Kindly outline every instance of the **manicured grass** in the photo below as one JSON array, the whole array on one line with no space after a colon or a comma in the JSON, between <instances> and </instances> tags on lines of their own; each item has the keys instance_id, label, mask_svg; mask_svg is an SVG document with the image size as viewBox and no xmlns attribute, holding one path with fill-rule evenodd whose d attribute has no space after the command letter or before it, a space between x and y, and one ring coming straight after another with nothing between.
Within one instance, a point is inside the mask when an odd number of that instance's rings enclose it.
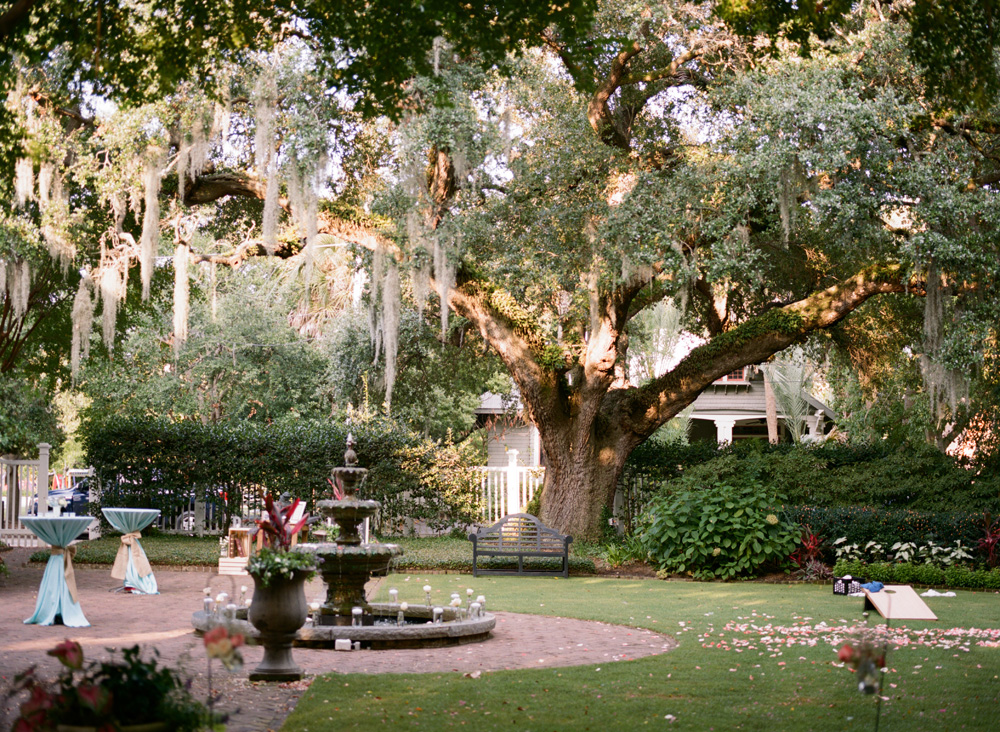
<instances>
[{"instance_id":1,"label":"manicured grass","mask_svg":"<svg viewBox=\"0 0 1000 732\"><path fill-rule=\"evenodd\" d=\"M395 567L399 572L423 569L472 572L472 544L465 538L443 536L423 538L391 538L384 541L400 544L405 552L397 558ZM152 564L182 566L217 565L219 557L218 536L197 537L154 532L141 537L141 543ZM97 539L78 543L75 561L82 564L113 564L120 542L120 534L109 534ZM570 571L575 574L594 574L594 562L588 558L574 555L571 550ZM484 561L484 567L516 566L516 560ZM48 560L49 551L43 550L32 554L30 562L44 562ZM557 560L534 560L528 563L533 568L539 568L547 562L557 569Z\"/></svg>"},{"instance_id":2,"label":"manicured grass","mask_svg":"<svg viewBox=\"0 0 1000 732\"><path fill-rule=\"evenodd\" d=\"M612 730L650 727L690 730L871 730L875 721L875 698L858 693L853 673L837 664L836 652L845 629L861 620L861 599L833 596L829 586L665 582L595 578L473 578L467 575L425 576L394 574L382 586L383 596L391 585L400 590L400 600L422 601L422 585L428 581L444 596L467 587L486 595L489 609L581 618L650 628L674 636L681 645L673 652L640 660L581 667L490 672L475 680L458 674L331 675L317 679L283 727L283 732L336 729L438 729L467 726L480 730ZM979 644L1000 641L1000 594L959 592L955 598L927 598L940 622L898 621L898 640L890 648L880 730L995 730L1000 713L1000 649Z\"/></svg>"},{"instance_id":3,"label":"manicured grass","mask_svg":"<svg viewBox=\"0 0 1000 732\"><path fill-rule=\"evenodd\" d=\"M141 536L140 542L151 564L156 565L191 566L209 566L218 564L219 556L219 537L198 537L155 533ZM77 564L113 564L121 541L121 534L109 534L97 539L79 542L74 560ZM46 562L49 557L48 549L31 554L30 562Z\"/></svg>"}]
</instances>

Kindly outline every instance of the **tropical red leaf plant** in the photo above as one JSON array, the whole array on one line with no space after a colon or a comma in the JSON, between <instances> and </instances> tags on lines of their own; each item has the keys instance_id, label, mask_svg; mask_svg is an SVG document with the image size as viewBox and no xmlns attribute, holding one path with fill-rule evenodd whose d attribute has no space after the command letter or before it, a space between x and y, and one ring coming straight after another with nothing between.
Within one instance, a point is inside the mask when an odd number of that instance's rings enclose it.
<instances>
[{"instance_id":1,"label":"tropical red leaf plant","mask_svg":"<svg viewBox=\"0 0 1000 732\"><path fill-rule=\"evenodd\" d=\"M985 555L987 563L992 567L997 567L1000 562L1000 516L993 518L989 512L986 511L984 525L984 536L978 540L978 548L981 553Z\"/></svg>"},{"instance_id":2,"label":"tropical red leaf plant","mask_svg":"<svg viewBox=\"0 0 1000 732\"><path fill-rule=\"evenodd\" d=\"M811 527L805 526L802 530L802 534L800 540L800 546L789 557L800 569L805 568L811 563L821 563L823 554L822 549L825 539L812 532Z\"/></svg>"},{"instance_id":3,"label":"tropical red leaf plant","mask_svg":"<svg viewBox=\"0 0 1000 732\"><path fill-rule=\"evenodd\" d=\"M302 500L297 498L290 504L277 506L272 495L268 494L265 498L265 506L267 518L256 521L259 531L263 531L268 545L279 551L288 551L291 547L293 538L306 524L309 517L305 512L300 520L293 524L291 520Z\"/></svg>"},{"instance_id":4,"label":"tropical red leaf plant","mask_svg":"<svg viewBox=\"0 0 1000 732\"><path fill-rule=\"evenodd\" d=\"M327 482L331 487L335 500L343 500L345 496L343 489L342 482L339 477L334 479L327 478Z\"/></svg>"}]
</instances>

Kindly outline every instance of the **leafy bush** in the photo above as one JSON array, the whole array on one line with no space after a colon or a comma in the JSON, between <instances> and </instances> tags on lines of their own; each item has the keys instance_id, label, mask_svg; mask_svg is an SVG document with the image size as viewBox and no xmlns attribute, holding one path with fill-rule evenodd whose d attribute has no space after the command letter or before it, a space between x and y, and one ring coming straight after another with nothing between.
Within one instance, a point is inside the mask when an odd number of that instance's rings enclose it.
<instances>
[{"instance_id":1,"label":"leafy bush","mask_svg":"<svg viewBox=\"0 0 1000 732\"><path fill-rule=\"evenodd\" d=\"M987 562L990 567L997 567L1000 563L1000 516L993 518L989 512L986 512L983 527L983 535L977 540L977 547L984 556Z\"/></svg>"},{"instance_id":2,"label":"leafy bush","mask_svg":"<svg viewBox=\"0 0 1000 732\"><path fill-rule=\"evenodd\" d=\"M628 563L646 561L648 555L641 538L635 535L622 537L620 540L604 544L600 556L610 567L616 568Z\"/></svg>"},{"instance_id":3,"label":"leafy bush","mask_svg":"<svg viewBox=\"0 0 1000 732\"><path fill-rule=\"evenodd\" d=\"M935 512L851 506L845 507L794 506L785 508L787 518L804 526L810 526L815 533L828 537L844 537L849 544L856 544L863 547L871 541L887 548L898 542L905 543L925 544L930 541L955 543L959 541L966 547L975 546L977 540L982 534L982 513L955 511Z\"/></svg>"},{"instance_id":4,"label":"leafy bush","mask_svg":"<svg viewBox=\"0 0 1000 732\"><path fill-rule=\"evenodd\" d=\"M764 490L759 484L749 484L738 487L724 483L711 483L702 488L683 490L671 495L661 495L655 499L642 519L641 541L651 560L661 571L689 573L698 578L729 578L751 576L767 568L782 568L788 564L788 558L797 545L800 532L798 526L778 517L774 504L778 499Z\"/></svg>"},{"instance_id":5,"label":"leafy bush","mask_svg":"<svg viewBox=\"0 0 1000 732\"><path fill-rule=\"evenodd\" d=\"M910 446L905 449L893 449L881 444L849 445L826 443L815 445L771 445L762 441L746 440L722 447L673 443L652 443L636 449L630 457L626 471L626 483L637 474L652 476L661 481L668 481L665 491L680 489L684 483L697 484L718 480L732 484L756 482L787 497L790 503L824 507L860 505L928 511L976 511L1000 509L1000 475L991 475L968 469L964 463L927 445Z\"/></svg>"}]
</instances>

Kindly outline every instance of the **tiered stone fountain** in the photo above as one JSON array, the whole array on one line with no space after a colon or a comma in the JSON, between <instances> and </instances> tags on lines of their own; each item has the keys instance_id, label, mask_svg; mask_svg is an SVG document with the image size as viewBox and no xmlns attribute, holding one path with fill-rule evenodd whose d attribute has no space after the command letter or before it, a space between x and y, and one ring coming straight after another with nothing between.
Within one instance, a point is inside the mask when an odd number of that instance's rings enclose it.
<instances>
[{"instance_id":1,"label":"tiered stone fountain","mask_svg":"<svg viewBox=\"0 0 1000 732\"><path fill-rule=\"evenodd\" d=\"M356 495L356 490L366 477L367 469L358 467L353 437L348 434L347 449L344 458L345 466L332 471L333 482L342 486L343 495L341 499L319 501L316 508L324 517L331 518L340 529L335 543L303 544L299 550L313 552L319 560L319 569L327 589L326 599L313 621L315 626L350 625L356 621L352 614L357 607L362 609L362 625L373 625L374 615L365 595L365 585L373 575L378 576L386 574L392 558L403 551L396 544L362 543L358 527L379 509L380 503L373 500L361 500Z\"/></svg>"},{"instance_id":2,"label":"tiered stone fountain","mask_svg":"<svg viewBox=\"0 0 1000 732\"><path fill-rule=\"evenodd\" d=\"M343 496L338 499L318 501L317 510L337 523L339 531L336 542L300 543L293 551L314 553L319 561L319 571L326 586L326 599L297 633L295 646L340 648L346 646L376 649L449 646L486 640L495 626L495 617L487 612L472 613L469 608L432 607L429 601L426 605L411 603L403 610L403 602L368 603L364 587L373 575L385 575L393 557L403 553L399 545L362 542L358 527L381 507L378 501L359 499L356 494L367 474L367 469L358 467L353 438L349 434L344 466L331 471L334 482L343 486ZM245 620L246 608L235 610L235 619L228 619L218 612L200 611L194 613L192 622L196 630L203 632L219 622L227 622L248 637L257 637L257 630Z\"/></svg>"}]
</instances>

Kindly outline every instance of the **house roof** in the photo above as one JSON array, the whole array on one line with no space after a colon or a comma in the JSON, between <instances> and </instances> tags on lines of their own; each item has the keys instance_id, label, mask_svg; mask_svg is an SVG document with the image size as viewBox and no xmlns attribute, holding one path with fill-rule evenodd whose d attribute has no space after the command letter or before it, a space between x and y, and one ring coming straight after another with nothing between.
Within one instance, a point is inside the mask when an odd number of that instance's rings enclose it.
<instances>
[{"instance_id":1,"label":"house roof","mask_svg":"<svg viewBox=\"0 0 1000 732\"><path fill-rule=\"evenodd\" d=\"M723 415L739 415L748 418L764 418L766 414L766 407L763 375L757 370L746 381L717 381L700 394L694 402L693 418L704 418ZM808 405L807 412L812 415L822 411L827 418L835 420L839 417L834 410L804 390L802 396ZM778 410L778 417L785 417L779 403Z\"/></svg>"},{"instance_id":2,"label":"house roof","mask_svg":"<svg viewBox=\"0 0 1000 732\"><path fill-rule=\"evenodd\" d=\"M490 392L486 392L481 395L481 402L479 407L475 410L475 414L505 414L513 411L516 412L521 412L521 404L518 392L516 390L509 395L495 394Z\"/></svg>"},{"instance_id":3,"label":"house roof","mask_svg":"<svg viewBox=\"0 0 1000 732\"><path fill-rule=\"evenodd\" d=\"M740 382L716 382L700 394L695 401L692 417L709 417L715 415L746 415L746 418L763 418L766 412L763 377L756 369L749 380ZM522 411L519 396L516 390L510 396L486 392L481 397L481 404L474 412L480 415L503 414ZM822 411L828 419L834 420L838 419L837 413L830 407L807 392L803 392L802 396L809 406L808 414L815 414ZM779 406L778 417L784 416Z\"/></svg>"}]
</instances>

